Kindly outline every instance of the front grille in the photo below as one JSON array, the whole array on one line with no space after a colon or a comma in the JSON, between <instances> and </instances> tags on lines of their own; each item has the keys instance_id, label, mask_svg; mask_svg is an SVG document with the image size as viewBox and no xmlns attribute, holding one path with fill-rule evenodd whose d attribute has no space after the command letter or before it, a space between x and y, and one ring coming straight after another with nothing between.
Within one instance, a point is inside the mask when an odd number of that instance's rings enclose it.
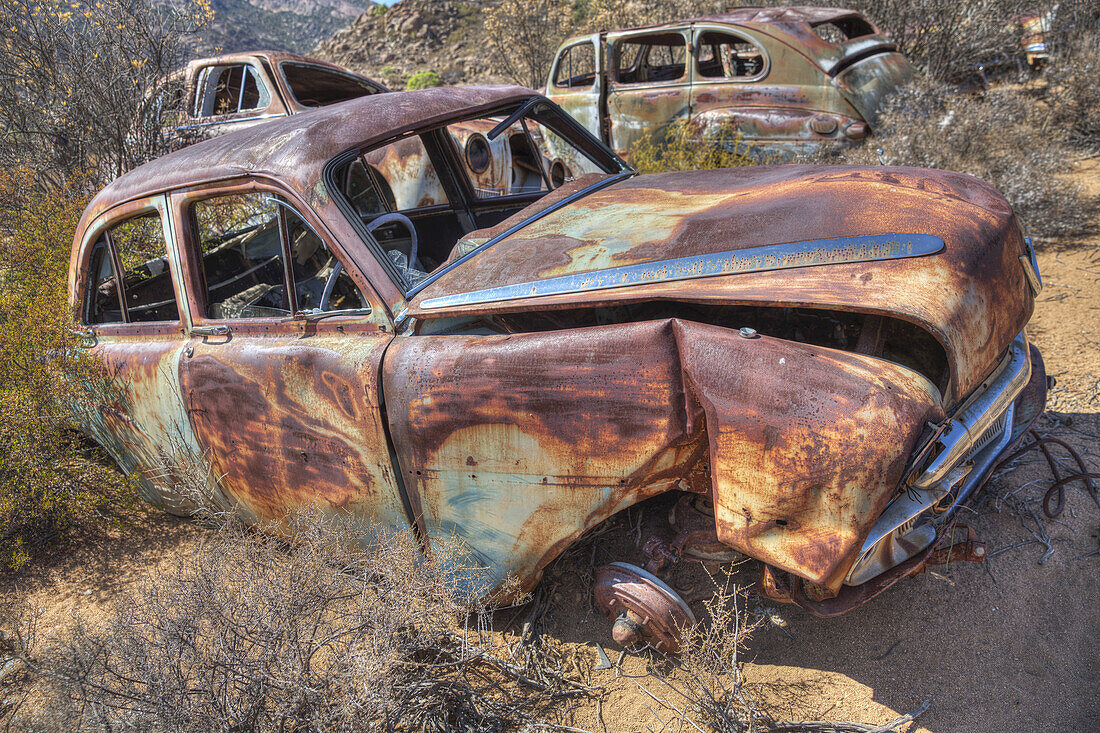
<instances>
[{"instance_id":1,"label":"front grille","mask_svg":"<svg viewBox=\"0 0 1100 733\"><path fill-rule=\"evenodd\" d=\"M974 445L964 458L964 462L971 460L983 449L1002 436L1007 424L1007 417L1008 413L1006 409L993 423L980 438L975 441Z\"/></svg>"}]
</instances>

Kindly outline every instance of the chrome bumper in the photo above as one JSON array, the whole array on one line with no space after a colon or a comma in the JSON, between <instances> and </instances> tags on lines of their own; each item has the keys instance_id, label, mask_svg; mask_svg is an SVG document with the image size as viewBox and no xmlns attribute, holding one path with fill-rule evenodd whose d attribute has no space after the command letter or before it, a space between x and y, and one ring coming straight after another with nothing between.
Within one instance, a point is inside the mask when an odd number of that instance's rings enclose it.
<instances>
[{"instance_id":1,"label":"chrome bumper","mask_svg":"<svg viewBox=\"0 0 1100 733\"><path fill-rule=\"evenodd\" d=\"M1000 365L942 427L930 446L931 460L908 477L906 489L889 504L873 527L845 581L846 585L860 585L927 548L937 537L940 529L957 508L984 482L997 459L1013 440L1014 403L1031 379L1032 368L1026 335L1022 332L1014 340Z\"/></svg>"}]
</instances>

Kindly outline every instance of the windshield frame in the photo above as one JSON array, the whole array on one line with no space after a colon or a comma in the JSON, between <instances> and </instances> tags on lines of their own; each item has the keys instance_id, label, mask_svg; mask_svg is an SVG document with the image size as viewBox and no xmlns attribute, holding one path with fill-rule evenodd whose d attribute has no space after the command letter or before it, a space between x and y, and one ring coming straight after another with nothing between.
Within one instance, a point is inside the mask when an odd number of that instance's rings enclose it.
<instances>
[{"instance_id":1,"label":"windshield frame","mask_svg":"<svg viewBox=\"0 0 1100 733\"><path fill-rule=\"evenodd\" d=\"M633 168L555 103L538 94L489 109L475 110L403 132L353 148L331 159L325 166L322 179L338 209L387 273L407 301L441 277L527 225L593 192L636 174ZM409 136L424 136L425 148L433 148L427 142L434 134L436 144L445 137L451 143L447 127L467 120L508 115L535 97L542 99L520 118L524 121L530 118L551 130L605 171L606 177L532 214L503 233L490 239L453 261L442 265L416 284L409 284L390 260L381 244L367 229L362 219L337 182L337 172L360 156ZM446 174L459 178L462 200L450 203L456 208L469 205L468 178L463 170L448 170ZM528 194L499 197L494 201L531 199L525 207L536 203L557 189L552 189L539 196ZM452 169L452 161L448 158L445 162Z\"/></svg>"}]
</instances>

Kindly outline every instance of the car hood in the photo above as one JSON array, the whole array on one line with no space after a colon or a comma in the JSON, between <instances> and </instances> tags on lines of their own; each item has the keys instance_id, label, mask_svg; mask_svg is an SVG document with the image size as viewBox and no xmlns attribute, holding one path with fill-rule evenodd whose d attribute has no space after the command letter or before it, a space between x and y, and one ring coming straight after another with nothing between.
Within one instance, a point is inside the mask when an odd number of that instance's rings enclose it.
<instances>
[{"instance_id":1,"label":"car hood","mask_svg":"<svg viewBox=\"0 0 1100 733\"><path fill-rule=\"evenodd\" d=\"M912 168L825 166L755 166L743 168L637 176L612 183L560 206L592 181L575 181L494 228L473 232L458 246L460 251L497 237L496 243L442 271L410 300L406 314L421 319L469 314L587 306L652 299L836 309L889 315L920 324L936 337L947 351L956 397L978 385L1029 318L1034 303L1019 259L1027 250L1009 205L990 185L964 174Z\"/></svg>"}]
</instances>

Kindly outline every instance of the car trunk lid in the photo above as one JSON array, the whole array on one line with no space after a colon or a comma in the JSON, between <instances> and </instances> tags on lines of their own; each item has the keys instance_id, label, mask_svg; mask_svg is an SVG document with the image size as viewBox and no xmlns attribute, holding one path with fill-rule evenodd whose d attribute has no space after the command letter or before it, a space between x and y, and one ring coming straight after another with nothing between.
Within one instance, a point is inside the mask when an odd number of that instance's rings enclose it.
<instances>
[{"instance_id":1,"label":"car trunk lid","mask_svg":"<svg viewBox=\"0 0 1100 733\"><path fill-rule=\"evenodd\" d=\"M834 82L845 98L873 128L877 124L878 116L886 97L908 81L915 74L915 68L903 55L892 50L892 45L881 44L861 49L856 49L842 58L834 70Z\"/></svg>"}]
</instances>

